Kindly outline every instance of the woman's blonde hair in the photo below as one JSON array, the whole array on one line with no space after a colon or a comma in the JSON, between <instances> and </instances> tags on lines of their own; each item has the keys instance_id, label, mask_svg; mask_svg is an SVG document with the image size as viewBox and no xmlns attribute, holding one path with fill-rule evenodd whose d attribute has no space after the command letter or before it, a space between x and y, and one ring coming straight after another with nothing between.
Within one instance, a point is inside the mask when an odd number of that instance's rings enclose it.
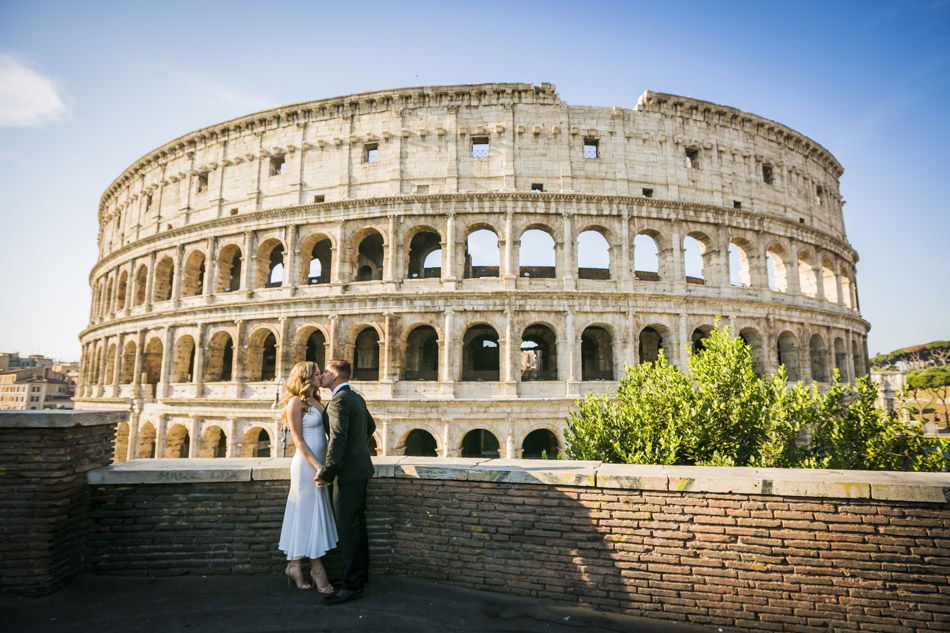
<instances>
[{"instance_id":1,"label":"woman's blonde hair","mask_svg":"<svg viewBox=\"0 0 950 633\"><path fill-rule=\"evenodd\" d=\"M285 427L289 423L286 412L286 406L292 397L299 397L303 404L303 415L311 409L308 401L310 395L319 402L320 398L318 391L311 386L312 377L318 373L319 367L312 361L302 361L293 366L285 383L284 393L281 403L281 422Z\"/></svg>"}]
</instances>

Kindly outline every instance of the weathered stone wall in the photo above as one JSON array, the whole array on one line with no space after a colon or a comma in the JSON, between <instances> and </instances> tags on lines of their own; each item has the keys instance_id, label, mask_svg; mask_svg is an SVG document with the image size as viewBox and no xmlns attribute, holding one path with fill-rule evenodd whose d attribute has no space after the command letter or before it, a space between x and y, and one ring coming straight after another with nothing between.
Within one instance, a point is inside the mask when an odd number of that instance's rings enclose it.
<instances>
[{"instance_id":1,"label":"weathered stone wall","mask_svg":"<svg viewBox=\"0 0 950 633\"><path fill-rule=\"evenodd\" d=\"M618 466L587 462L548 463L406 458L376 458L377 476L370 483L369 519L374 572L412 576L488 590L591 605L605 610L714 625L733 631L939 631L950 625L950 611L945 607L950 590L950 475L828 471ZM279 573L281 561L275 547L287 484L287 460L141 460L90 472L94 503L89 570L113 574L236 573Z\"/></svg>"},{"instance_id":2,"label":"weathered stone wall","mask_svg":"<svg viewBox=\"0 0 950 633\"><path fill-rule=\"evenodd\" d=\"M838 183L842 166L820 145L783 125L723 105L646 91L634 108L578 107L562 102L549 84L487 84L384 91L300 104L254 114L185 135L149 153L126 170L104 193L99 210L99 259L90 275L93 296L89 327L83 333L81 408L131 408L117 457L252 455L265 443L272 456L279 428L271 406L279 380L297 361L342 357L372 369L353 380L378 418L376 445L381 456L405 454L411 431L429 433L441 458L460 456L468 433L480 429L492 435L502 458L522 458L529 433L550 433L556 452L564 448L564 419L577 397L613 387L626 365L652 360L659 349L683 368L687 347L719 318L750 343L760 373L785 365L791 378L827 383L836 368L847 381L867 372L866 322L860 315L856 281L857 255L845 236ZM523 372L523 346L543 328L544 374ZM476 330L489 333L497 350L489 371L474 368ZM494 233L498 245L484 261L474 261L468 238L482 229ZM607 263L598 268L583 260L582 240L591 237ZM525 234L533 229L547 234L547 247L531 246ZM636 262L656 250L656 271ZM702 273L686 268L692 256L703 261ZM422 265L437 250L439 265ZM547 254L544 266L530 258Z\"/></svg>"},{"instance_id":3,"label":"weathered stone wall","mask_svg":"<svg viewBox=\"0 0 950 633\"><path fill-rule=\"evenodd\" d=\"M40 594L51 592L73 578L80 570L85 538L89 525L86 472L110 463L113 457L112 446L116 423L127 416L122 413L88 412L0 412L0 550L0 589L3 593Z\"/></svg>"}]
</instances>

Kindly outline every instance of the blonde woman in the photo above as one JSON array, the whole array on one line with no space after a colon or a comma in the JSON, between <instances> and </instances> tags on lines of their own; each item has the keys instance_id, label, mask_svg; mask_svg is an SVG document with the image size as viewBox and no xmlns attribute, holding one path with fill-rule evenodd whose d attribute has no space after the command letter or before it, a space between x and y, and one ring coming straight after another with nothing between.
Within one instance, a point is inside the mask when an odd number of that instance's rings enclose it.
<instances>
[{"instance_id":1,"label":"blonde woman","mask_svg":"<svg viewBox=\"0 0 950 633\"><path fill-rule=\"evenodd\" d=\"M306 361L295 364L286 382L281 422L289 428L296 450L291 463L291 482L278 547L287 557L288 563L284 574L300 589L311 589L314 585L321 594L333 594L334 588L329 582L320 558L337 543L338 537L327 488L319 485L313 479L323 466L327 443L323 406L318 392L322 375L315 363ZM310 576L312 583L305 581L302 565L302 558L310 558Z\"/></svg>"}]
</instances>

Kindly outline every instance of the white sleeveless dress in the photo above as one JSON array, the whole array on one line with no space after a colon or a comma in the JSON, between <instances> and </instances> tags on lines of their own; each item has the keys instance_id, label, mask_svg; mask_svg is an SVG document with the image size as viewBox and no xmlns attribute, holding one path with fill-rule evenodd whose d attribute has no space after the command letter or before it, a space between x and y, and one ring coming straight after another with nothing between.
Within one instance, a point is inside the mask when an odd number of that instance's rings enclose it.
<instances>
[{"instance_id":1,"label":"white sleeveless dress","mask_svg":"<svg viewBox=\"0 0 950 633\"><path fill-rule=\"evenodd\" d=\"M286 554L287 560L296 560L304 557L312 559L320 558L337 544L338 536L330 502L328 488L317 488L313 479L316 471L298 450L292 459L290 471L290 486L279 540L278 549ZM326 449L326 436L321 409L313 407L302 418L303 438L319 462L324 461Z\"/></svg>"}]
</instances>

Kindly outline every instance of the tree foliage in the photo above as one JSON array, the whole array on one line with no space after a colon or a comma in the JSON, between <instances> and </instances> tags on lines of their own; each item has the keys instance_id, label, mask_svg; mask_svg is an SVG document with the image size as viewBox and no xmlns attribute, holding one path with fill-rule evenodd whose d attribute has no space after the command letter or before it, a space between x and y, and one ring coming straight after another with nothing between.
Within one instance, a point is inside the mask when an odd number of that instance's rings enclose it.
<instances>
[{"instance_id":1,"label":"tree foliage","mask_svg":"<svg viewBox=\"0 0 950 633\"><path fill-rule=\"evenodd\" d=\"M950 341L940 340L920 345L916 345L899 349L883 354L877 354L869 360L871 367L878 369L918 369L930 366L943 366L950 363Z\"/></svg>"},{"instance_id":2,"label":"tree foliage","mask_svg":"<svg viewBox=\"0 0 950 633\"><path fill-rule=\"evenodd\" d=\"M939 402L943 408L944 421L948 421L948 404L950 404L950 365L941 367L933 367L908 373L907 378L907 385L909 393L915 397L919 403L923 402L930 403Z\"/></svg>"},{"instance_id":3,"label":"tree foliage","mask_svg":"<svg viewBox=\"0 0 950 633\"><path fill-rule=\"evenodd\" d=\"M898 412L885 412L875 406L876 388L866 377L851 385L841 383L836 371L830 388L822 394L814 383L788 385L783 366L775 376L761 377L754 374L750 347L741 339L732 337L727 327L716 327L703 342L703 350L688 355L689 376L669 364L661 352L657 362L628 366L615 394L588 394L570 413L566 438L569 458L617 463L820 468L939 471L948 465L942 441L924 437L920 425L903 423Z\"/></svg>"}]
</instances>

